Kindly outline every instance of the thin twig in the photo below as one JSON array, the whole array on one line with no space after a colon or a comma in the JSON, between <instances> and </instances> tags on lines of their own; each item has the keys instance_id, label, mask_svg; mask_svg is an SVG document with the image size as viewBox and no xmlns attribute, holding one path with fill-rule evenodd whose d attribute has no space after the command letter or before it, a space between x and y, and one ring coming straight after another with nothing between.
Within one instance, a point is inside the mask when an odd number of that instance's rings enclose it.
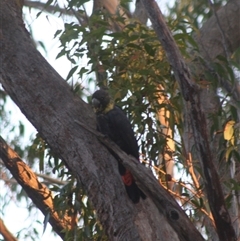
<instances>
[{"instance_id":1,"label":"thin twig","mask_svg":"<svg viewBox=\"0 0 240 241\"><path fill-rule=\"evenodd\" d=\"M225 201L221 185L219 176L215 168L213 155L208 138L207 128L207 123L205 114L201 108L201 104L199 96L199 89L200 87L193 83L191 73L183 58L175 41L155 0L142 0L143 3L149 15L150 20L159 40L161 43L166 53L168 60L172 67L176 79L179 84L182 95L185 101L189 101L190 107L190 117L194 138L198 152L199 161L200 161L204 178L208 201L215 222L219 240L224 241L236 241L236 236Z\"/></svg>"},{"instance_id":2,"label":"thin twig","mask_svg":"<svg viewBox=\"0 0 240 241\"><path fill-rule=\"evenodd\" d=\"M174 196L185 202L185 203L181 205L183 206L190 202L192 198L193 197L201 198L202 194L198 192L196 192L190 188L185 184L183 182L179 182L179 181L173 178L172 177L171 181L178 184L179 185L187 189L193 195L192 197L187 199L183 197L177 193L169 189L167 186L163 185L162 185L164 188L165 189ZM197 208L207 216L211 221L214 227L215 227L215 225L213 217L211 211L210 213L205 209L201 207L200 208L198 207L193 203L190 204L194 206ZM155 166L151 166L153 169L157 171L162 173L162 174L166 175L166 172L165 172L159 168ZM148 161L144 160L141 161L149 165L150 163Z\"/></svg>"},{"instance_id":3,"label":"thin twig","mask_svg":"<svg viewBox=\"0 0 240 241\"><path fill-rule=\"evenodd\" d=\"M189 168L189 174L190 174L194 184L197 190L201 189L200 188L200 185L195 174L193 167L192 159L192 155L189 153L188 157L186 161L187 161L187 164Z\"/></svg>"},{"instance_id":4,"label":"thin twig","mask_svg":"<svg viewBox=\"0 0 240 241\"><path fill-rule=\"evenodd\" d=\"M24 2L24 6L27 7L41 10L42 11L49 12L47 13L53 14L58 13L63 15L72 16L76 14L77 14L78 18L83 19L81 20L82 24L85 24L87 16L87 15L82 14L74 12L67 10L67 8L62 8L57 5L46 5L46 3L41 2L37 1L33 1L25 0Z\"/></svg>"},{"instance_id":5,"label":"thin twig","mask_svg":"<svg viewBox=\"0 0 240 241\"><path fill-rule=\"evenodd\" d=\"M65 185L69 183L68 181L62 181L55 178L53 178L45 174L35 173L37 176L42 178L46 180L50 183L52 184L52 183L60 185ZM43 181L42 183L44 183ZM46 184L46 181L45 182Z\"/></svg>"}]
</instances>

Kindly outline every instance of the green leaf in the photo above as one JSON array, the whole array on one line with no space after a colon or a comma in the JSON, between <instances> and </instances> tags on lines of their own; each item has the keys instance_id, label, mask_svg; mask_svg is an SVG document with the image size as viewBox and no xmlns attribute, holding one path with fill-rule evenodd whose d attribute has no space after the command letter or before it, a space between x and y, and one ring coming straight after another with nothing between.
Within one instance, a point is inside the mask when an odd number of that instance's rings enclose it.
<instances>
[{"instance_id":1,"label":"green leaf","mask_svg":"<svg viewBox=\"0 0 240 241\"><path fill-rule=\"evenodd\" d=\"M237 120L238 118L237 108L235 106L231 105L230 106L231 118L232 116L233 120Z\"/></svg>"},{"instance_id":2,"label":"green leaf","mask_svg":"<svg viewBox=\"0 0 240 241\"><path fill-rule=\"evenodd\" d=\"M47 55L47 51L45 46L43 42L42 41L38 41L38 43L42 48Z\"/></svg>"},{"instance_id":3,"label":"green leaf","mask_svg":"<svg viewBox=\"0 0 240 241\"><path fill-rule=\"evenodd\" d=\"M187 193L181 193L181 196L189 197L191 196Z\"/></svg>"},{"instance_id":4,"label":"green leaf","mask_svg":"<svg viewBox=\"0 0 240 241\"><path fill-rule=\"evenodd\" d=\"M234 150L233 149L232 153L235 158L235 160L240 162L240 155L238 151Z\"/></svg>"},{"instance_id":5,"label":"green leaf","mask_svg":"<svg viewBox=\"0 0 240 241\"><path fill-rule=\"evenodd\" d=\"M83 74L87 73L89 70L84 67L82 67L78 73L80 76L81 79L83 75Z\"/></svg>"},{"instance_id":6,"label":"green leaf","mask_svg":"<svg viewBox=\"0 0 240 241\"><path fill-rule=\"evenodd\" d=\"M231 188L236 191L240 191L240 185L239 181L237 181L234 179L230 179L230 183L231 183L233 187Z\"/></svg>"},{"instance_id":7,"label":"green leaf","mask_svg":"<svg viewBox=\"0 0 240 241\"><path fill-rule=\"evenodd\" d=\"M37 13L36 18L38 18L42 13L42 11L41 11Z\"/></svg>"},{"instance_id":8,"label":"green leaf","mask_svg":"<svg viewBox=\"0 0 240 241\"><path fill-rule=\"evenodd\" d=\"M227 148L225 156L227 162L229 162L232 156L234 149L234 147L233 146L229 146L231 147Z\"/></svg>"},{"instance_id":9,"label":"green leaf","mask_svg":"<svg viewBox=\"0 0 240 241\"><path fill-rule=\"evenodd\" d=\"M66 79L67 80L72 77L72 76L75 72L77 70L78 66L76 66L72 68L69 72Z\"/></svg>"},{"instance_id":10,"label":"green leaf","mask_svg":"<svg viewBox=\"0 0 240 241\"><path fill-rule=\"evenodd\" d=\"M155 56L156 49L154 49L151 45L147 44L144 44L144 47L147 53L151 56Z\"/></svg>"},{"instance_id":11,"label":"green leaf","mask_svg":"<svg viewBox=\"0 0 240 241\"><path fill-rule=\"evenodd\" d=\"M22 123L23 122L19 122L19 129L20 135L24 135L25 127Z\"/></svg>"},{"instance_id":12,"label":"green leaf","mask_svg":"<svg viewBox=\"0 0 240 241\"><path fill-rule=\"evenodd\" d=\"M39 155L39 168L41 172L44 171L44 150L40 150Z\"/></svg>"},{"instance_id":13,"label":"green leaf","mask_svg":"<svg viewBox=\"0 0 240 241\"><path fill-rule=\"evenodd\" d=\"M63 31L61 30L57 30L54 35L54 39L55 38Z\"/></svg>"},{"instance_id":14,"label":"green leaf","mask_svg":"<svg viewBox=\"0 0 240 241\"><path fill-rule=\"evenodd\" d=\"M43 235L45 231L48 223L50 219L50 212L47 212L47 213L44 218L43 227Z\"/></svg>"},{"instance_id":15,"label":"green leaf","mask_svg":"<svg viewBox=\"0 0 240 241\"><path fill-rule=\"evenodd\" d=\"M60 58L60 57L65 55L67 53L65 49L62 49L58 54L56 57L56 59Z\"/></svg>"},{"instance_id":16,"label":"green leaf","mask_svg":"<svg viewBox=\"0 0 240 241\"><path fill-rule=\"evenodd\" d=\"M129 43L128 45L127 43L127 47L133 48L136 49L142 50L142 48L138 45L133 43Z\"/></svg>"}]
</instances>

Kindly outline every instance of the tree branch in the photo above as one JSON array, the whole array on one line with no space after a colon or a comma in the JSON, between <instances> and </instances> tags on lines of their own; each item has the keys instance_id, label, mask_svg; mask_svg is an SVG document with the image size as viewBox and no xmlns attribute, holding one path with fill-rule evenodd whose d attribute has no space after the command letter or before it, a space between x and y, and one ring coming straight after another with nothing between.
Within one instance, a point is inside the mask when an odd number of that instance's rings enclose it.
<instances>
[{"instance_id":1,"label":"tree branch","mask_svg":"<svg viewBox=\"0 0 240 241\"><path fill-rule=\"evenodd\" d=\"M34 204L40 209L44 216L51 214L50 215L49 223L52 225L54 231L64 240L65 232L62 230L71 230L71 217L64 216L60 218L57 213L54 209L53 199L51 191L43 184L39 182L35 173L31 170L29 166L25 164L14 150L10 147L7 144L0 135L0 157L13 176L22 187L30 198L31 198Z\"/></svg>"},{"instance_id":2,"label":"tree branch","mask_svg":"<svg viewBox=\"0 0 240 241\"><path fill-rule=\"evenodd\" d=\"M204 177L207 194L211 211L212 212L219 238L222 241L236 241L236 236L231 221L230 216L226 207L224 198L219 178L213 162L213 160L208 139L206 118L201 108L198 87L193 84L191 80L191 75L169 30L165 22L162 14L157 4L154 0L142 0L143 3L148 13L154 29L166 52L167 57L174 71L175 77L179 84L184 99L190 102L191 109L190 114L191 122L196 146Z\"/></svg>"},{"instance_id":3,"label":"tree branch","mask_svg":"<svg viewBox=\"0 0 240 241\"><path fill-rule=\"evenodd\" d=\"M153 204L148 202L148 206L142 203L138 205L134 205L130 202L119 174L116 161L101 144L96 137L84 129L79 127L74 121L76 119L84 123L94 129L96 125L95 122L95 116L90 106L74 95L67 83L61 77L47 62L36 49L31 40L23 24L21 9L17 1L11 0L3 0L1 6L0 11L1 25L0 23L1 42L0 61L1 65L0 72L0 81L3 87L27 118L36 128L40 134L50 146L55 153L63 160L79 181L85 190L109 239L113 241L118 240L132 241L137 240L148 240L149 229L153 229L150 234L160 237L164 237L173 231L170 226L169 232L164 233L155 228L158 225L152 223L160 221L159 212L155 209L154 215L147 211ZM139 213L140 207L145 207L146 211ZM164 223L164 228L168 225ZM176 237L172 240L177 240Z\"/></svg>"},{"instance_id":4,"label":"tree branch","mask_svg":"<svg viewBox=\"0 0 240 241\"><path fill-rule=\"evenodd\" d=\"M88 131L94 134L113 154L116 158L121 161L124 166L131 171L135 178L138 182L140 187L155 204L160 212L164 215L168 222L176 232L178 235L179 240L186 241L191 241L194 237L194 240L203 240L202 236L199 233L190 221L183 210L180 207L172 196L162 187L149 169L145 168L138 160L131 156L129 156L124 152L113 142L100 133L93 130L88 127L82 123L75 120L75 122ZM184 227L191 227L191 229L187 229ZM142 178L144 175L144 179Z\"/></svg>"},{"instance_id":5,"label":"tree branch","mask_svg":"<svg viewBox=\"0 0 240 241\"><path fill-rule=\"evenodd\" d=\"M223 48L225 57L229 60L230 56L230 54L228 50L226 38L226 36L221 26L219 18L217 13L215 9L214 10L214 5L211 0L208 0L210 7L214 14L217 24L219 31L221 35L222 43Z\"/></svg>"},{"instance_id":6,"label":"tree branch","mask_svg":"<svg viewBox=\"0 0 240 241\"><path fill-rule=\"evenodd\" d=\"M17 237L16 239L12 234L7 228L4 223L2 219L0 217L0 233L3 237L5 241L17 241Z\"/></svg>"},{"instance_id":7,"label":"tree branch","mask_svg":"<svg viewBox=\"0 0 240 241\"><path fill-rule=\"evenodd\" d=\"M81 19L82 24L87 22L87 16L81 13L74 11L74 13L73 14L72 10L67 10L66 8L62 8L57 5L46 5L46 3L37 1L24 0L24 6L27 7L31 8L38 9L41 11L47 12L51 14L59 13L59 15L62 15L73 16L77 15L79 19Z\"/></svg>"},{"instance_id":8,"label":"tree branch","mask_svg":"<svg viewBox=\"0 0 240 241\"><path fill-rule=\"evenodd\" d=\"M196 40L199 46L201 55L206 59L210 61L214 60L217 56L225 54L225 47L231 55L240 45L240 33L239 24L240 6L240 2L237 0L230 0L226 5L217 11L218 21L214 15L204 24L200 30L200 34L196 35ZM225 41L224 39L225 44L223 44L222 32L218 29L220 24L222 30L225 34Z\"/></svg>"},{"instance_id":9,"label":"tree branch","mask_svg":"<svg viewBox=\"0 0 240 241\"><path fill-rule=\"evenodd\" d=\"M65 162L81 182L93 204L99 218L105 229L110 240L152 240L144 238L144 233L139 231L145 227L152 228L153 221L160 228L156 221L160 213L154 213L155 219L149 220L151 199L168 221L161 224L164 228L161 233L155 230L154 234L162 235L161 239L167 240L166 236L173 233L173 240L204 240L193 226L183 211L179 207L174 199L168 196L167 192L161 187L151 173L135 160L119 150L115 150L122 160L124 165L131 171L143 189L150 196L138 205L133 205L129 202L119 175L116 161L98 141L95 135L84 128L80 128L73 120L77 120L94 130L95 125L93 113L88 105L74 96L66 82L56 73L36 50L32 44L22 22L20 8L14 0L4 0L0 9L2 22L0 26L1 34L1 45L0 60L2 67L0 71L0 80L5 90L52 148ZM171 63L176 73L176 78L180 84L186 100L190 100L191 106L193 112L192 116L195 139L199 140L198 147L204 170L209 186L207 190L212 192L213 196L209 199L211 205L217 204L216 209L219 213L215 214L214 219L219 216L218 229L223 222L223 215L227 215L225 208L221 190L215 183L219 184L214 171L206 135L204 116L200 109L196 89L191 81L188 69L182 59L178 60L179 54L174 47L168 56L173 59ZM228 230L230 235L225 240L230 240L233 235L228 219L223 228L224 236ZM158 10L152 1L144 0L145 4L149 4L150 12ZM175 47L170 33L170 46ZM158 14L155 19L151 19L158 23ZM172 224L170 228L166 227L168 222ZM223 204L220 208L219 209L219 204Z\"/></svg>"},{"instance_id":10,"label":"tree branch","mask_svg":"<svg viewBox=\"0 0 240 241\"><path fill-rule=\"evenodd\" d=\"M239 26L240 6L240 0L230 0L227 4L216 12L214 10L214 15L204 24L200 30L199 34L195 36L196 41L199 47L199 51L201 55L205 60L210 62L216 59L216 57L220 55L228 57L232 55L236 49L240 47L240 30ZM232 96L235 101L240 101L240 86L238 80L235 81L234 86L226 80L224 80L221 76L217 76L222 85L228 93ZM211 69L211 65L207 67Z\"/></svg>"},{"instance_id":11,"label":"tree branch","mask_svg":"<svg viewBox=\"0 0 240 241\"><path fill-rule=\"evenodd\" d=\"M117 162L104 146L100 143L94 134L76 124L74 119L95 130L95 116L90 106L81 100L72 93L67 83L59 76L34 47L22 22L21 13L15 0L4 0L0 10L2 22L0 26L2 35L2 46L0 54L0 61L2 65L0 71L0 80L4 88L28 119L36 128L52 149L66 164L74 174L85 190L110 240L119 240L130 241L147 240L196 241L203 241L203 238L175 201L159 184L150 171L125 154L121 152L125 164L129 162L128 166L135 176L137 180L150 197L136 205L132 204L127 195L117 168ZM171 226L165 219L171 220ZM156 193L156 200L152 200ZM162 199L161 195L167 195ZM151 191L147 191L149 187Z\"/></svg>"}]
</instances>

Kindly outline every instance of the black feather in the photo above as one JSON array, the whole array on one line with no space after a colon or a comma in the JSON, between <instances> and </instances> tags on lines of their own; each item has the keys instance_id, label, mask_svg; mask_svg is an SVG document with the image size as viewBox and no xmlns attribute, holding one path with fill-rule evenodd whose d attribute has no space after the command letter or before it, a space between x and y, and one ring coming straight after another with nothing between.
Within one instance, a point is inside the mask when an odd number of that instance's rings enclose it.
<instances>
[{"instance_id":1,"label":"black feather","mask_svg":"<svg viewBox=\"0 0 240 241\"><path fill-rule=\"evenodd\" d=\"M119 146L123 151L139 160L138 145L131 125L128 119L122 110L118 107L111 104L109 95L106 91L102 90L98 90L93 94L92 98L97 100L98 105L96 113L97 121L97 129L103 134L107 136ZM145 194L140 190L134 180L131 185L125 185L126 190L131 200L135 203L139 202L140 196L144 199L146 198ZM119 171L122 177L126 174L126 168L118 161ZM112 108L108 107L112 106Z\"/></svg>"}]
</instances>

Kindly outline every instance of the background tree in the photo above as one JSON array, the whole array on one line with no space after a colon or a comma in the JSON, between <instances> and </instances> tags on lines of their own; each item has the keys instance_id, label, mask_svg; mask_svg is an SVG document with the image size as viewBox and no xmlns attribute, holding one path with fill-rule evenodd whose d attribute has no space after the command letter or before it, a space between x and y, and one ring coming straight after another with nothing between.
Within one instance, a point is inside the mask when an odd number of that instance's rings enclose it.
<instances>
[{"instance_id":1,"label":"background tree","mask_svg":"<svg viewBox=\"0 0 240 241\"><path fill-rule=\"evenodd\" d=\"M76 82L68 88L66 82L50 68L36 50L23 27L21 17L21 6L10 1L1 7L2 31L4 36L1 40L3 48L1 55L2 65L1 76L3 104L8 93L39 133L28 152L28 158L33 164L38 156L41 170L46 162L58 176L68 182L55 184L51 189L57 193L55 197L55 209L59 215L68 215L72 221L65 236L77 235L83 239L104 239L103 229L110 240L204 240L194 226L210 240L235 240L239 235L239 145L238 141L239 95L238 71L239 67L239 58L238 49L240 40L239 25L237 19L239 15L239 2L231 0L226 6L220 7L225 3L220 1L215 3L204 1L178 2L170 11L168 23L178 47L174 43L154 2L150 1L136 2L136 8L132 17L127 2L118 7L118 2L94 1L92 16L87 15L84 3L69 1L64 12L55 2L50 1L44 6L46 10L72 15L71 22L65 23L65 29L56 31L55 36L61 40L61 50L58 56L66 55L73 65L66 80L76 76L81 80L87 72L90 77L84 86ZM161 187L150 172L120 151L111 143L102 138L95 130L94 116L90 107L80 100L78 96L84 96L92 84L100 86L108 86L115 100L128 114L136 130L143 162L158 176ZM126 195L116 168L116 161L104 147L108 146L133 173L140 186L148 196L147 200L135 206L130 203ZM9 148L3 140L1 147L1 157L5 164L12 171L7 164L14 160L9 153ZM173 177L172 170L167 170L169 161L175 164L176 169L183 170L185 178ZM85 55L88 59L88 66L80 68L78 62ZM186 217L169 193L177 199L190 218ZM49 211L43 210L47 222L54 212L52 206ZM153 24L154 30L146 26L147 11ZM43 5L34 3L36 8ZM17 31L18 37L12 37ZM4 118L4 107L1 113ZM96 78L91 73L96 72ZM101 224L96 219L96 213ZM26 152L19 153L24 156Z\"/></svg>"}]
</instances>

